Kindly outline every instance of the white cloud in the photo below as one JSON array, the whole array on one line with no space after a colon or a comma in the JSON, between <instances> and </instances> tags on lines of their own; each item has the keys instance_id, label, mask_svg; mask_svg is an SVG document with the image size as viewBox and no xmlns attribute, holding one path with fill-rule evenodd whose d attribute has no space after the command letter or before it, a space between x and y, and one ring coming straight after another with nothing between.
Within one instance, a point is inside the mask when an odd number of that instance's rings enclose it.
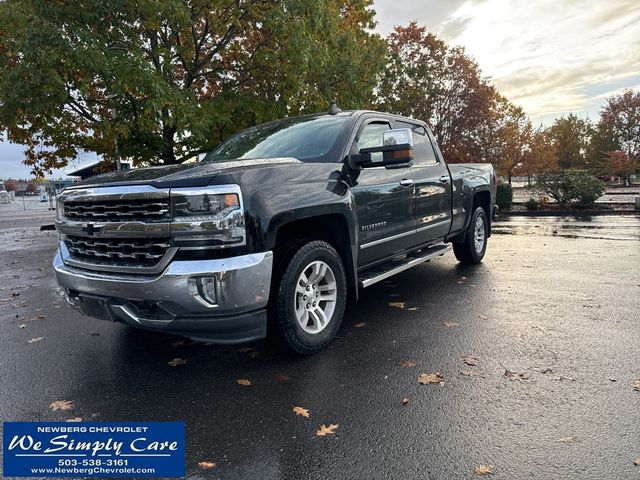
<instances>
[{"instance_id":1,"label":"white cloud","mask_svg":"<svg viewBox=\"0 0 640 480\"><path fill-rule=\"evenodd\" d=\"M403 9L396 12L393 23L404 24L416 20L451 43L462 45L506 96L523 107L536 120L547 120L568 112L588 114L593 118L597 116L597 105L593 100L637 84L640 78L640 2L636 0L611 0L604 2L585 0L476 0L463 2L438 2L440 7L433 16L428 2L411 0L402 2ZM386 13L393 10L393 0L376 0L375 8ZM408 11L412 14L401 20L400 15Z\"/></svg>"}]
</instances>

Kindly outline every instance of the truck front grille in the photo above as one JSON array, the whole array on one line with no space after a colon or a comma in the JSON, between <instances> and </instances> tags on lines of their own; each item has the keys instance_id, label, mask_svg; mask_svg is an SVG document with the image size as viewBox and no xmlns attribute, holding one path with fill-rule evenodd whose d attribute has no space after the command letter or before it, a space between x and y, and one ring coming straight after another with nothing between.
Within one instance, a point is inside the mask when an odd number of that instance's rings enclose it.
<instances>
[{"instance_id":1,"label":"truck front grille","mask_svg":"<svg viewBox=\"0 0 640 480\"><path fill-rule=\"evenodd\" d=\"M67 236L65 240L66 245L72 259L93 264L129 267L144 267L148 268L156 266L165 255L170 247L170 238L145 238L113 239Z\"/></svg>"},{"instance_id":2,"label":"truck front grille","mask_svg":"<svg viewBox=\"0 0 640 480\"><path fill-rule=\"evenodd\" d=\"M89 201L64 201L64 215L68 220L75 221L110 221L114 222L133 221L151 222L156 221L168 221L170 218L170 206L168 197L166 198L140 199Z\"/></svg>"}]
</instances>

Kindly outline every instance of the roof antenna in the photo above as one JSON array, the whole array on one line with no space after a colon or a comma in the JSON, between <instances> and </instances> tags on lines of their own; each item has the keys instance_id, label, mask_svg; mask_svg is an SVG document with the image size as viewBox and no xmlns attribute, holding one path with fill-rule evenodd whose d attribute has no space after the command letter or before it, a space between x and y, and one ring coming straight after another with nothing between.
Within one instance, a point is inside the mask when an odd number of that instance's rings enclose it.
<instances>
[{"instance_id":1,"label":"roof antenna","mask_svg":"<svg viewBox=\"0 0 640 480\"><path fill-rule=\"evenodd\" d=\"M331 115L335 115L341 112L341 109L337 107L337 104L336 99L332 99L331 102L329 110L329 112L327 112Z\"/></svg>"}]
</instances>

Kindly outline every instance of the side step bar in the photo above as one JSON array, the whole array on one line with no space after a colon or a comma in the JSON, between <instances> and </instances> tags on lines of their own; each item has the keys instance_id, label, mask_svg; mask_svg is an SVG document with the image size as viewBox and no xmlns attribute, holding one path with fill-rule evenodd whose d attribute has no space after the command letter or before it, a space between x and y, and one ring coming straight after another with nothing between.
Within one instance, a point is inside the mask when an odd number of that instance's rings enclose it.
<instances>
[{"instance_id":1,"label":"side step bar","mask_svg":"<svg viewBox=\"0 0 640 480\"><path fill-rule=\"evenodd\" d=\"M392 276L429 260L437 256L442 256L452 248L450 244L439 244L427 248L416 253L409 255L401 260L391 262L371 269L364 272L360 277L359 283L361 288L365 288L375 284Z\"/></svg>"}]
</instances>

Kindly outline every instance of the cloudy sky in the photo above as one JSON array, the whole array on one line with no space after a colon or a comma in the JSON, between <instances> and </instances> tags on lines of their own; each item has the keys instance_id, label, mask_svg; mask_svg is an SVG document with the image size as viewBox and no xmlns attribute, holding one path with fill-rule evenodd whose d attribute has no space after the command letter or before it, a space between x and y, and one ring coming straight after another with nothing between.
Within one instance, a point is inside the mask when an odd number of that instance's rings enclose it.
<instances>
[{"instance_id":1,"label":"cloudy sky","mask_svg":"<svg viewBox=\"0 0 640 480\"><path fill-rule=\"evenodd\" d=\"M555 118L572 112L595 119L605 98L625 88L640 90L640 0L375 0L379 32L386 35L398 24L405 24L414 20L449 43L463 46L504 95L523 107L536 123L551 123Z\"/></svg>"},{"instance_id":2,"label":"cloudy sky","mask_svg":"<svg viewBox=\"0 0 640 480\"><path fill-rule=\"evenodd\" d=\"M375 0L379 32L385 36L397 25L415 20L450 43L464 46L502 93L525 109L535 122L549 124L555 118L572 112L595 119L605 98L626 88L640 90L640 0ZM1 142L0 147L0 177L28 176L29 169L21 165L22 147ZM87 154L67 170L94 160L94 156Z\"/></svg>"}]
</instances>

